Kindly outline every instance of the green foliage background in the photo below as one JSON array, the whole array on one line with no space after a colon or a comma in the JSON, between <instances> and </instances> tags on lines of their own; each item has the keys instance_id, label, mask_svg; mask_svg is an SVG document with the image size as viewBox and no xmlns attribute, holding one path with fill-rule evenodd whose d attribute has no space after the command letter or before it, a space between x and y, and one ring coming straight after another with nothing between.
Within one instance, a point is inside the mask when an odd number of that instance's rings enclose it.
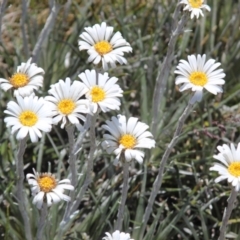
<instances>
[{"instance_id":1,"label":"green foliage background","mask_svg":"<svg viewBox=\"0 0 240 240\"><path fill-rule=\"evenodd\" d=\"M215 173L209 171L217 145L224 143L239 143L240 57L240 1L208 0L207 4L211 7L211 13L204 12L205 16L196 20L189 20L184 32L178 39L173 63L165 92L164 99L160 104L160 116L155 150L147 152L142 166L132 162L130 173L130 185L124 218L124 232L131 232L131 237L137 240L144 211L162 155L171 139L177 122L188 101L189 93L180 93L175 85L174 69L180 59L186 59L189 54L204 54L221 62L226 75L223 94L216 96L205 93L202 102L196 105L185 125L179 142L169 158L162 187L155 202L153 214L149 222L148 232L144 239L162 240L167 239L217 239L223 212L230 190L226 182L219 184L214 183ZM69 76L73 81L81 71L94 68L87 61L87 53L78 51L78 37L85 27L106 21L109 25L114 26L114 31L120 31L133 48L133 53L126 56L129 64L109 71L110 76L118 76L120 85L124 91L120 113L130 116L135 116L150 125L153 92L158 71L166 53L168 41L171 34L172 17L177 1L171 0L94 0L73 0L69 6L63 2L52 32L44 42L37 65L45 70L44 86L41 94L46 95L50 85ZM88 239L85 234L89 235L91 240L100 240L106 231L112 232L121 195L122 173L122 166L114 167L111 159L100 147L94 163L93 182L79 208L79 212L69 226L64 239ZM8 78L16 71L16 67L29 58L49 14L48 1L31 0L27 9L24 39L22 33L22 13L20 1L8 1L6 11L2 20L2 37L0 48L0 77ZM15 169L15 158L18 142L5 126L3 120L5 116L3 112L12 94L0 91L0 239L19 240L24 239L23 225L14 194L16 180ZM42 172L51 171L60 178L68 176L67 133L56 126L50 134L45 135L38 144L29 143L24 157L25 173L31 172L33 167ZM46 239L54 239L66 205L62 204L50 207L45 234ZM34 234L37 228L38 210L32 205L29 187L26 183L26 200ZM78 159L79 173L83 174L78 181L83 181L90 141L86 138ZM239 223L239 208L237 203L232 215L228 231L240 236ZM99 143L103 133L100 127L105 120L119 112L102 113L95 128ZM69 66L65 65L66 57L70 53Z\"/></svg>"}]
</instances>

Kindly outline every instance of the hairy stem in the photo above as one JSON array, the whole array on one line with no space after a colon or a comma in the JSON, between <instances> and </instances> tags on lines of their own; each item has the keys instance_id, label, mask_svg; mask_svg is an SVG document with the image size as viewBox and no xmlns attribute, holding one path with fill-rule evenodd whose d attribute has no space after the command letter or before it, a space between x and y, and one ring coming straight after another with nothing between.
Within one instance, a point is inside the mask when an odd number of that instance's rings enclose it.
<instances>
[{"instance_id":1,"label":"hairy stem","mask_svg":"<svg viewBox=\"0 0 240 240\"><path fill-rule=\"evenodd\" d=\"M41 240L43 239L42 235L43 237L43 232L45 225L47 221L47 212L48 214L47 207L47 203L45 202L44 201L43 206L41 210L41 214L38 224L37 230L37 234L36 238L37 240Z\"/></svg>"},{"instance_id":2,"label":"hairy stem","mask_svg":"<svg viewBox=\"0 0 240 240\"><path fill-rule=\"evenodd\" d=\"M122 225L124 214L125 204L127 197L128 187L129 171L129 167L130 163L128 162L124 162L123 167L123 181L122 196L120 205L118 210L117 221L115 225L115 230L117 230L121 231L122 227Z\"/></svg>"},{"instance_id":3,"label":"hairy stem","mask_svg":"<svg viewBox=\"0 0 240 240\"><path fill-rule=\"evenodd\" d=\"M183 113L179 119L174 135L166 150L165 151L160 163L158 174L154 182L152 190L149 198L147 207L145 210L145 212L142 223L143 225L141 229L141 236L143 236L145 230L151 213L154 201L161 186L163 177L164 170L167 162L167 160L172 150L176 144L180 135L183 126L185 121L193 107L193 105L189 102ZM139 238L142 239L142 237Z\"/></svg>"},{"instance_id":4,"label":"hairy stem","mask_svg":"<svg viewBox=\"0 0 240 240\"><path fill-rule=\"evenodd\" d=\"M75 172L76 170L76 162L77 154L79 150L83 140L91 124L92 118L92 116L88 114L82 130L77 139L77 140L73 146L73 130L67 128L67 131L70 136L69 137L71 138L71 142L69 139L70 148L69 149L69 158L70 170L71 172ZM70 195L71 199L70 203L69 201L68 203L62 220L60 224L60 228L58 232L58 238L60 238L61 237L64 230L64 226L66 225L69 218L72 212L71 210L76 204L76 200L75 202L73 201L79 196L75 197L75 191L72 191ZM75 183L74 187L76 187L77 183L77 182L76 181ZM76 175L76 180L77 181L77 177ZM80 201L77 206L78 207ZM73 202L74 204L74 206L73 207Z\"/></svg>"},{"instance_id":5,"label":"hairy stem","mask_svg":"<svg viewBox=\"0 0 240 240\"><path fill-rule=\"evenodd\" d=\"M66 129L68 135L69 145L69 161L71 176L71 183L74 187L74 188L76 187L77 179L76 162L76 156L73 151L74 143L74 130L75 126L71 124L72 125L67 126Z\"/></svg>"},{"instance_id":6,"label":"hairy stem","mask_svg":"<svg viewBox=\"0 0 240 240\"><path fill-rule=\"evenodd\" d=\"M42 161L43 157L45 142L46 137L46 133L42 133L42 137L39 144L39 148L37 160L37 172L41 172Z\"/></svg>"},{"instance_id":7,"label":"hairy stem","mask_svg":"<svg viewBox=\"0 0 240 240\"><path fill-rule=\"evenodd\" d=\"M21 25L22 35L23 43L24 53L27 58L29 57L29 51L28 44L26 36L27 36L25 29L25 24L27 17L27 2L29 1L23 0L22 1L22 8L21 21Z\"/></svg>"},{"instance_id":8,"label":"hairy stem","mask_svg":"<svg viewBox=\"0 0 240 240\"><path fill-rule=\"evenodd\" d=\"M60 9L60 5L54 1L53 0L53 5L52 5L50 14L47 19L43 29L42 30L38 38L38 40L33 50L32 55L32 62L37 62L42 45L44 41L45 40L47 39L53 27L58 13Z\"/></svg>"},{"instance_id":9,"label":"hairy stem","mask_svg":"<svg viewBox=\"0 0 240 240\"><path fill-rule=\"evenodd\" d=\"M16 167L17 180L16 191L16 195L18 202L19 209L23 219L24 225L25 235L27 240L32 240L32 236L29 218L27 211L26 202L24 196L24 174L23 157L26 147L26 145L27 137L21 140L20 139L19 150L18 148Z\"/></svg>"},{"instance_id":10,"label":"hairy stem","mask_svg":"<svg viewBox=\"0 0 240 240\"><path fill-rule=\"evenodd\" d=\"M86 118L86 120L84 124L83 128L77 139L76 143L74 144L73 151L73 152L75 156L78 152L82 144L82 142L87 132L90 127L91 123L91 118L92 116L88 114Z\"/></svg>"},{"instance_id":11,"label":"hairy stem","mask_svg":"<svg viewBox=\"0 0 240 240\"><path fill-rule=\"evenodd\" d=\"M75 154L76 150L82 142L83 139L88 129L87 124L83 125L85 126L84 129L86 131L82 131L77 140L75 144L74 141L74 130L75 126L74 125L70 125L66 127L67 135L68 133L69 145L69 161L71 176L71 183L74 187L76 190L77 184L77 168L76 164L77 154ZM71 199L68 203L66 209L65 208L65 213L63 218L63 222L66 222L66 219L68 219L71 213L70 209L73 202L75 198L75 193L73 190L70 195ZM86 119L86 121L85 123L88 121Z\"/></svg>"},{"instance_id":12,"label":"hairy stem","mask_svg":"<svg viewBox=\"0 0 240 240\"><path fill-rule=\"evenodd\" d=\"M171 65L174 55L174 50L178 36L182 33L185 25L188 19L188 15L183 15L181 19L176 26L176 27L172 33L170 40L168 45L167 54L162 64L158 75L156 81L152 102L152 118L151 131L156 138L157 134L157 126L159 122L159 113L160 115L159 107L161 104L162 98L165 90L168 77L171 69ZM175 11L174 16L176 18L178 17L178 13L180 10L179 6L178 6ZM174 24L175 26L176 19L174 19Z\"/></svg>"},{"instance_id":13,"label":"hairy stem","mask_svg":"<svg viewBox=\"0 0 240 240\"><path fill-rule=\"evenodd\" d=\"M225 237L227 225L231 214L234 207L234 203L237 197L238 192L236 192L234 187L233 186L231 193L231 194L228 200L228 204L227 208L225 208L222 221L222 224L220 228L220 235L218 239L219 240L225 240Z\"/></svg>"},{"instance_id":14,"label":"hairy stem","mask_svg":"<svg viewBox=\"0 0 240 240\"><path fill-rule=\"evenodd\" d=\"M95 127L96 121L98 114L98 112L91 117L90 136L90 149L88 161L86 176L85 180L81 189L79 193L76 198L76 200L74 204L71 209L70 213L73 214L77 209L88 187L92 180L92 173L93 165L94 155L96 148L96 144Z\"/></svg>"}]
</instances>

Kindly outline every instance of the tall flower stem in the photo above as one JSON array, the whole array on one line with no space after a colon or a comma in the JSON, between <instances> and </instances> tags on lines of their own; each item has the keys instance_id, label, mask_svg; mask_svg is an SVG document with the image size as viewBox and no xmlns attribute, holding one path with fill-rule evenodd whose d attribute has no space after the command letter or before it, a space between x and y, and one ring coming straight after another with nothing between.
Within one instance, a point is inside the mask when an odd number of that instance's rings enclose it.
<instances>
[{"instance_id":1,"label":"tall flower stem","mask_svg":"<svg viewBox=\"0 0 240 240\"><path fill-rule=\"evenodd\" d=\"M69 161L72 178L71 182L74 187L76 187L77 183L76 161L77 155L77 154L84 138L91 124L91 120L92 116L88 114L82 130L74 145L74 135L73 130L74 132L74 126L68 126L66 130L67 130L69 141ZM76 192L72 191L70 196L72 200L68 202L65 211L62 221L61 221L57 239L61 238L62 235L64 230L64 226L66 225L69 218L71 214L71 208L75 199L75 193Z\"/></svg>"},{"instance_id":2,"label":"tall flower stem","mask_svg":"<svg viewBox=\"0 0 240 240\"><path fill-rule=\"evenodd\" d=\"M93 165L94 155L96 148L96 143L95 128L96 120L98 116L98 111L92 116L91 117L90 136L90 150L88 160L87 170L85 180L81 189L79 193L76 198L76 200L71 208L70 213L71 214L73 214L77 209L86 191L92 180L92 173Z\"/></svg>"},{"instance_id":3,"label":"tall flower stem","mask_svg":"<svg viewBox=\"0 0 240 240\"><path fill-rule=\"evenodd\" d=\"M41 210L40 217L37 230L37 234L36 238L37 240L41 240L43 239L42 234L43 236L43 232L46 222L48 210L47 212L47 203L45 202L44 201L43 206Z\"/></svg>"},{"instance_id":4,"label":"tall flower stem","mask_svg":"<svg viewBox=\"0 0 240 240\"><path fill-rule=\"evenodd\" d=\"M47 39L49 35L52 30L57 17L57 15L61 7L58 3L58 1L52 0L52 4L50 13L42 30L38 38L38 39L37 43L36 43L32 53L32 62L37 62L38 60L39 54L44 41L45 40Z\"/></svg>"},{"instance_id":5,"label":"tall flower stem","mask_svg":"<svg viewBox=\"0 0 240 240\"><path fill-rule=\"evenodd\" d=\"M71 183L74 187L74 188L76 187L77 177L76 179L77 174L76 167L76 156L73 151L74 145L74 130L75 126L71 124L72 125L67 126L66 129L68 135L69 145L69 161L71 176Z\"/></svg>"},{"instance_id":6,"label":"tall flower stem","mask_svg":"<svg viewBox=\"0 0 240 240\"><path fill-rule=\"evenodd\" d=\"M27 2L26 0L22 0L22 10L21 19L20 23L21 23L22 36L23 42L24 53L27 58L29 58L29 49L27 39L26 35L27 36L26 32L25 27L27 16Z\"/></svg>"},{"instance_id":7,"label":"tall flower stem","mask_svg":"<svg viewBox=\"0 0 240 240\"><path fill-rule=\"evenodd\" d=\"M20 141L19 148L17 154L16 172L17 176L16 193L16 195L18 202L19 209L23 219L24 225L25 235L27 240L32 240L32 236L29 218L27 211L26 202L24 196L24 183L23 185L24 179L23 161L23 157L26 147L27 137L21 140Z\"/></svg>"},{"instance_id":8,"label":"tall flower stem","mask_svg":"<svg viewBox=\"0 0 240 240\"><path fill-rule=\"evenodd\" d=\"M238 192L236 192L234 187L233 186L231 193L231 194L228 200L228 204L227 208L225 208L222 221L222 224L220 228L220 235L218 239L219 240L225 240L225 237L227 225L231 214L234 207L234 203L237 197Z\"/></svg>"},{"instance_id":9,"label":"tall flower stem","mask_svg":"<svg viewBox=\"0 0 240 240\"><path fill-rule=\"evenodd\" d=\"M148 204L145 210L145 213L143 218L141 230L140 239L142 239L144 233L151 213L154 201L161 186L163 177L164 170L169 156L172 150L176 144L178 140L183 127L185 121L193 107L193 105L189 100L189 102L183 113L180 117L173 137L166 150L165 151L160 163L158 174L154 182L150 197L148 201Z\"/></svg>"},{"instance_id":10,"label":"tall flower stem","mask_svg":"<svg viewBox=\"0 0 240 240\"><path fill-rule=\"evenodd\" d=\"M91 119L92 117L89 113L86 118L86 120L84 124L83 128L76 141L74 145L73 150L74 155L78 155L76 154L78 153L81 146L83 140L87 132L90 127L91 123Z\"/></svg>"},{"instance_id":11,"label":"tall flower stem","mask_svg":"<svg viewBox=\"0 0 240 240\"><path fill-rule=\"evenodd\" d=\"M37 172L41 172L42 161L43 157L45 142L46 137L46 133L42 133L42 137L39 144L39 150L37 160Z\"/></svg>"},{"instance_id":12,"label":"tall flower stem","mask_svg":"<svg viewBox=\"0 0 240 240\"><path fill-rule=\"evenodd\" d=\"M185 13L182 17L180 21L176 24L179 11L180 11L180 6L177 6L177 7L174 14L174 25L176 25L176 27L173 31L169 41L168 46L167 53L163 63L162 64L158 75L156 81L152 102L152 118L151 131L156 138L157 134L157 126L159 122L159 116L160 112L159 109L166 86L167 80L171 69L171 65L174 55L174 50L178 36L183 33L183 30L186 23L188 19L188 17Z\"/></svg>"},{"instance_id":13,"label":"tall flower stem","mask_svg":"<svg viewBox=\"0 0 240 240\"><path fill-rule=\"evenodd\" d=\"M125 203L127 198L128 187L129 171L129 167L130 163L125 161L123 165L123 181L122 196L120 205L118 210L117 221L115 225L115 230L117 230L121 231L122 227L122 225L124 214Z\"/></svg>"}]
</instances>

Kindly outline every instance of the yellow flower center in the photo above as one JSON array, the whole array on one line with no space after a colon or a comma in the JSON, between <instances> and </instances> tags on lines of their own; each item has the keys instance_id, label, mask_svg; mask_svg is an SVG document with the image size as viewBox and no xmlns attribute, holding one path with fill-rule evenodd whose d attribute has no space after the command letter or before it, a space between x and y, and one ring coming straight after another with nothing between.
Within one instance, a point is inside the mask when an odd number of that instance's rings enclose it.
<instances>
[{"instance_id":1,"label":"yellow flower center","mask_svg":"<svg viewBox=\"0 0 240 240\"><path fill-rule=\"evenodd\" d=\"M29 79L28 75L27 75L23 73L15 73L9 80L9 81L14 88L16 88L23 87L27 85L29 81Z\"/></svg>"},{"instance_id":2,"label":"yellow flower center","mask_svg":"<svg viewBox=\"0 0 240 240\"><path fill-rule=\"evenodd\" d=\"M37 180L38 184L39 184L40 190L46 193L47 193L53 190L57 185L56 179L53 176L49 175L42 175L44 176L40 176Z\"/></svg>"},{"instance_id":3,"label":"yellow flower center","mask_svg":"<svg viewBox=\"0 0 240 240\"><path fill-rule=\"evenodd\" d=\"M202 6L203 2L203 0L189 0L189 4L190 4L192 8L200 8Z\"/></svg>"},{"instance_id":4,"label":"yellow flower center","mask_svg":"<svg viewBox=\"0 0 240 240\"><path fill-rule=\"evenodd\" d=\"M95 50L100 54L98 55L103 55L108 53L112 51L113 50L112 46L109 42L105 41L101 41L97 43L94 45Z\"/></svg>"},{"instance_id":5,"label":"yellow flower center","mask_svg":"<svg viewBox=\"0 0 240 240\"><path fill-rule=\"evenodd\" d=\"M122 144L125 148L130 149L134 148L134 147L136 144L136 139L133 135L129 134L124 134L124 136L123 134L119 140L119 144Z\"/></svg>"},{"instance_id":6,"label":"yellow flower center","mask_svg":"<svg viewBox=\"0 0 240 240\"><path fill-rule=\"evenodd\" d=\"M30 127L34 126L38 120L38 116L32 111L23 111L19 116L19 121L20 121L22 125Z\"/></svg>"},{"instance_id":7,"label":"yellow flower center","mask_svg":"<svg viewBox=\"0 0 240 240\"><path fill-rule=\"evenodd\" d=\"M189 81L193 84L197 86L204 86L208 81L207 75L203 72L201 72L195 71L197 72L192 72L189 77Z\"/></svg>"},{"instance_id":8,"label":"yellow flower center","mask_svg":"<svg viewBox=\"0 0 240 240\"><path fill-rule=\"evenodd\" d=\"M60 112L66 115L71 114L75 108L76 106L75 102L73 100L69 99L64 99L60 101L57 106Z\"/></svg>"},{"instance_id":9,"label":"yellow flower center","mask_svg":"<svg viewBox=\"0 0 240 240\"><path fill-rule=\"evenodd\" d=\"M105 99L106 95L104 90L101 88L97 86L96 86L92 87L92 88L90 92L90 94L92 98L92 102L96 103L101 101Z\"/></svg>"},{"instance_id":10,"label":"yellow flower center","mask_svg":"<svg viewBox=\"0 0 240 240\"><path fill-rule=\"evenodd\" d=\"M233 162L229 165L228 169L229 173L234 176L236 177L240 177L240 162Z\"/></svg>"}]
</instances>

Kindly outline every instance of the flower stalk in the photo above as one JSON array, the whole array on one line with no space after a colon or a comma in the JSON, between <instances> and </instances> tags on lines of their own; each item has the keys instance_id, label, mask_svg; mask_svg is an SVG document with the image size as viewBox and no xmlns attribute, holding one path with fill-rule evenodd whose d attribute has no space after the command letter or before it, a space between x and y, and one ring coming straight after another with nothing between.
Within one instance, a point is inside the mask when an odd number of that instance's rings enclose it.
<instances>
[{"instance_id":1,"label":"flower stalk","mask_svg":"<svg viewBox=\"0 0 240 240\"><path fill-rule=\"evenodd\" d=\"M141 234L140 240L142 237L146 228L150 215L152 211L153 204L158 192L161 187L163 176L164 171L167 161L172 150L176 144L178 140L183 127L185 121L193 107L193 106L189 100L188 104L183 113L180 117L173 137L167 148L164 153L163 157L162 157L158 172L158 174L154 182L152 190L149 198L147 208L146 206L145 212L142 223Z\"/></svg>"},{"instance_id":2,"label":"flower stalk","mask_svg":"<svg viewBox=\"0 0 240 240\"><path fill-rule=\"evenodd\" d=\"M44 42L48 37L53 28L55 22L59 11L61 7L61 5L57 3L59 2L54 0L52 2L51 11L41 32L38 38L38 39L37 43L36 43L32 53L32 62L37 62L40 54L39 55L42 46Z\"/></svg>"},{"instance_id":3,"label":"flower stalk","mask_svg":"<svg viewBox=\"0 0 240 240\"><path fill-rule=\"evenodd\" d=\"M71 176L71 183L74 187L74 188L76 187L77 179L76 162L76 156L73 151L74 143L74 130L75 126L71 124L66 127L67 135L68 133L69 147L69 161Z\"/></svg>"},{"instance_id":4,"label":"flower stalk","mask_svg":"<svg viewBox=\"0 0 240 240\"><path fill-rule=\"evenodd\" d=\"M17 178L17 182L16 189L17 189L16 193L19 209L23 219L24 226L25 236L27 240L32 240L32 236L29 218L27 211L26 202L24 196L24 188L23 184L24 180L24 172L23 157L26 147L27 137L23 138L25 139L20 140L19 148L18 150L17 157L16 170Z\"/></svg>"},{"instance_id":5,"label":"flower stalk","mask_svg":"<svg viewBox=\"0 0 240 240\"><path fill-rule=\"evenodd\" d=\"M76 200L70 210L70 214L73 214L77 209L88 187L92 181L92 173L93 165L94 155L96 148L96 141L95 128L96 120L98 116L98 110L97 113L92 116L91 117L90 122L91 120L90 131L90 149L88 161L86 176L85 180L81 189L79 193L76 198Z\"/></svg>"},{"instance_id":6,"label":"flower stalk","mask_svg":"<svg viewBox=\"0 0 240 240\"><path fill-rule=\"evenodd\" d=\"M70 217L77 209L87 189L87 188L91 182L91 179L93 164L94 153L96 149L95 139L96 141L95 130L95 125L98 114L98 111L96 114L92 116L88 114L82 130L75 143L73 148L69 149L71 150L69 157L69 164L71 161L73 165L72 167L75 166L76 157L85 135L90 127L90 140L91 144L90 149L88 164L87 168L86 177L82 187L81 188L80 192L76 196L74 192L73 191L70 195L71 199L68 203L62 220L60 224L61 228L59 230L57 238L58 239L62 237L64 230L64 228L69 221ZM68 130L70 134L74 134L70 131ZM71 170L71 165L70 167L70 172L74 169Z\"/></svg>"},{"instance_id":7,"label":"flower stalk","mask_svg":"<svg viewBox=\"0 0 240 240\"><path fill-rule=\"evenodd\" d=\"M154 90L153 98L152 103L152 118L151 131L153 134L155 138L157 134L157 126L159 122L159 113L160 115L159 107L160 103L161 105L163 95L165 90L168 77L171 69L171 65L174 55L174 50L178 36L182 33L185 25L188 19L188 17L185 13L181 18L172 34L168 45L167 54L162 65L156 80L156 84ZM178 16L177 12L181 11L179 6L175 9L174 17L177 18ZM174 19L174 23L178 20Z\"/></svg>"},{"instance_id":8,"label":"flower stalk","mask_svg":"<svg viewBox=\"0 0 240 240\"><path fill-rule=\"evenodd\" d=\"M47 211L48 209L47 204L45 201L43 204L42 210L41 208L40 218L39 220L37 234L36 239L38 240L42 240L43 238L43 233L45 225L47 221L47 215L48 211Z\"/></svg>"},{"instance_id":9,"label":"flower stalk","mask_svg":"<svg viewBox=\"0 0 240 240\"><path fill-rule=\"evenodd\" d=\"M74 173L76 168L76 163L77 153L78 153L83 140L91 124L91 118L92 116L88 114L82 130L77 139L74 145L74 146L69 148L69 159L70 169L72 177L72 180L75 184L76 186L77 179L77 175ZM66 207L64 215L62 220L60 224L61 228L59 230L57 239L61 238L64 230L64 227L67 223L71 214L71 206L73 209L73 203L75 199L79 199L79 196L76 197L75 192L73 191L70 196L71 198ZM74 144L72 143L73 139L73 133L71 128L67 128L67 131L69 135L69 144ZM80 202L77 204L75 201L74 207L76 204L76 209Z\"/></svg>"},{"instance_id":10,"label":"flower stalk","mask_svg":"<svg viewBox=\"0 0 240 240\"><path fill-rule=\"evenodd\" d=\"M130 162L125 161L123 165L123 181L122 196L120 205L118 210L117 221L115 225L115 230L117 230L121 231L122 227L122 225L124 214L125 205L127 197L128 187L129 172L129 168Z\"/></svg>"},{"instance_id":11,"label":"flower stalk","mask_svg":"<svg viewBox=\"0 0 240 240\"><path fill-rule=\"evenodd\" d=\"M229 198L228 200L228 204L227 208L225 208L222 221L222 224L220 228L220 235L218 239L219 240L225 240L225 236L228 222L231 214L234 207L234 203L237 197L238 192L236 191L234 187L233 187Z\"/></svg>"}]
</instances>

